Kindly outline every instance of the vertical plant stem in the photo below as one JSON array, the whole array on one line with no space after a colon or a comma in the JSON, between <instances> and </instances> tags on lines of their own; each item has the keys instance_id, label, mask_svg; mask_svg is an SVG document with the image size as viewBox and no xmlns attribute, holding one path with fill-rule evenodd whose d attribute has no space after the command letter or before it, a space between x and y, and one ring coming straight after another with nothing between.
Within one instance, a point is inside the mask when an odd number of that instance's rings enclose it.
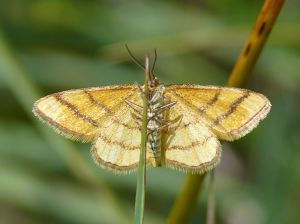
<instances>
[{"instance_id":1,"label":"vertical plant stem","mask_svg":"<svg viewBox=\"0 0 300 224\"><path fill-rule=\"evenodd\" d=\"M149 59L148 54L145 59L145 80L143 94L143 119L141 135L141 146L140 157L137 176L137 186L135 202L135 214L134 223L137 224L142 224L144 219L145 196L146 178L146 158L147 136L147 128L148 120L147 116L148 106L148 90L149 68Z\"/></svg>"},{"instance_id":2,"label":"vertical plant stem","mask_svg":"<svg viewBox=\"0 0 300 224\"><path fill-rule=\"evenodd\" d=\"M250 77L250 74L253 69L262 50L265 45L266 41L283 5L286 0L266 0L258 17L253 30L252 31L245 46L238 59L229 78L227 85L232 86L240 87L245 86ZM197 195L199 189L195 188L193 181L194 178L204 179L204 176L198 175L188 175L186 182L183 189L178 196L173 206L169 215L169 223L187 223L190 214L196 202L197 198L198 197L194 197L189 200L183 200L182 198L188 197L188 193L189 194ZM203 181L196 186L200 189L203 185ZM179 222L175 219L180 219L180 222ZM177 208L183 208L181 210Z\"/></svg>"},{"instance_id":3,"label":"vertical plant stem","mask_svg":"<svg viewBox=\"0 0 300 224\"><path fill-rule=\"evenodd\" d=\"M208 197L207 220L206 224L215 224L215 170L212 170L209 175L209 190Z\"/></svg>"},{"instance_id":4,"label":"vertical plant stem","mask_svg":"<svg viewBox=\"0 0 300 224\"><path fill-rule=\"evenodd\" d=\"M245 86L250 77L252 71L263 48L276 20L283 5L286 0L266 0L258 17L255 24L253 29L247 41L245 46L240 55L233 69L228 81L227 85L230 86L242 87Z\"/></svg>"},{"instance_id":5,"label":"vertical plant stem","mask_svg":"<svg viewBox=\"0 0 300 224\"><path fill-rule=\"evenodd\" d=\"M168 218L168 223L171 224L178 224L187 223L187 221L190 215L193 211L193 209L197 201L197 196L200 189L203 184L205 178L205 174L203 175L190 175L188 176L181 192L177 198L175 203L173 206Z\"/></svg>"}]
</instances>

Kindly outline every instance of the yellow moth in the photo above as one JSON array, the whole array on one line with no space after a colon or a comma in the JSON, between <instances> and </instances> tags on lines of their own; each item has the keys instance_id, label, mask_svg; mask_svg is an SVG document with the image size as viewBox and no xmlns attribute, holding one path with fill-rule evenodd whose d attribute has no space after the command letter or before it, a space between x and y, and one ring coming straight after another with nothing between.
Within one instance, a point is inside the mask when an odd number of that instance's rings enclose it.
<instances>
[{"instance_id":1,"label":"yellow moth","mask_svg":"<svg viewBox=\"0 0 300 224\"><path fill-rule=\"evenodd\" d=\"M262 119L266 117L271 107L269 100L263 95L249 90L229 87L190 85L162 85L153 74L149 74L148 92L148 113L146 162L148 167L157 167L162 166L181 170L192 173L202 173L212 169L218 164L221 156L221 146L219 140L233 141L245 135L255 128ZM120 85L69 90L46 96L35 102L33 110L34 114L52 127L57 132L71 139L86 142L92 142L92 154L97 164L106 169L121 173L125 173L136 170L138 166L140 151L143 102L144 86L134 85Z\"/></svg>"}]
</instances>

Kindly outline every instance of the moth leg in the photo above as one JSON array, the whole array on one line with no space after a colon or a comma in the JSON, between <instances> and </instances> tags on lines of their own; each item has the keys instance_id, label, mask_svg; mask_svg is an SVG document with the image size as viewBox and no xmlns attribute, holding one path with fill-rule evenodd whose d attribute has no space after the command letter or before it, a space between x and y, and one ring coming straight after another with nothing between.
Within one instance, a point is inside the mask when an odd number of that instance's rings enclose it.
<instances>
[{"instance_id":1,"label":"moth leg","mask_svg":"<svg viewBox=\"0 0 300 224\"><path fill-rule=\"evenodd\" d=\"M179 127L182 121L183 115L179 115L179 116L175 118L172 120L168 121L168 127L168 131L173 132ZM174 124L177 123L177 125L173 127L169 127L171 124Z\"/></svg>"},{"instance_id":2,"label":"moth leg","mask_svg":"<svg viewBox=\"0 0 300 224\"><path fill-rule=\"evenodd\" d=\"M139 113L141 113L141 112L143 109L143 107L128 100L125 100L125 104L126 103L134 110Z\"/></svg>"},{"instance_id":3,"label":"moth leg","mask_svg":"<svg viewBox=\"0 0 300 224\"><path fill-rule=\"evenodd\" d=\"M177 125L173 127L168 126L168 130L167 130L169 133L168 139L166 141L166 148L168 148L173 139L174 139L176 130L180 125L182 121L183 117L183 115L181 115L179 116L174 119L169 121L172 125L173 124L177 123Z\"/></svg>"},{"instance_id":4,"label":"moth leg","mask_svg":"<svg viewBox=\"0 0 300 224\"><path fill-rule=\"evenodd\" d=\"M148 135L153 133L157 131L162 131L164 129L168 127L169 130L174 129L175 132L176 129L180 124L183 116L181 115L176 118L172 120L168 121L162 120L164 119L160 119L157 117L155 118L155 122L156 120L161 126L154 130L150 130L150 133L149 131ZM175 126L177 127L173 127L171 128L169 127L168 126L175 123L177 122L179 123Z\"/></svg>"},{"instance_id":5,"label":"moth leg","mask_svg":"<svg viewBox=\"0 0 300 224\"><path fill-rule=\"evenodd\" d=\"M158 108L159 109L163 111L166 109L169 109L177 103L176 101L172 101L174 102L170 102Z\"/></svg>"},{"instance_id":6,"label":"moth leg","mask_svg":"<svg viewBox=\"0 0 300 224\"><path fill-rule=\"evenodd\" d=\"M177 103L178 102L173 101L175 102L171 102L162 106L157 108L154 113L154 115L153 115L148 119L151 120L153 119L162 113L167 109L169 109Z\"/></svg>"}]
</instances>

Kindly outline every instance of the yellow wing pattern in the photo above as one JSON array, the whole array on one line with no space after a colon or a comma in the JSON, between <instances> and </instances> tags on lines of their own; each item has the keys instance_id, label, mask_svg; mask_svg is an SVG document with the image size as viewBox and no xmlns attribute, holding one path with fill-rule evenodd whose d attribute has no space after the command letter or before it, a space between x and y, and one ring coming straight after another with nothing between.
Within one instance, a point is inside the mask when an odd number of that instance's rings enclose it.
<instances>
[{"instance_id":1,"label":"yellow wing pattern","mask_svg":"<svg viewBox=\"0 0 300 224\"><path fill-rule=\"evenodd\" d=\"M165 111L165 120L169 125L162 130L161 157L156 157L148 143L147 150L147 167L154 167L162 165L172 168L194 173L202 173L215 167L220 160L221 152L221 147L218 139L227 140L232 140L242 137L253 129L269 112L271 105L269 101L262 95L248 90L233 88L209 86L185 85L170 85L165 88L164 98L166 102L177 102ZM143 105L139 87L134 85L116 86L100 87L72 90L56 93L42 98L35 103L33 111L39 118L50 125L59 133L69 138L86 142L93 142L92 153L96 163L107 169L124 173L135 170L138 166L139 161L141 134L141 121L132 115L134 109L125 102L127 100L137 105ZM173 120L177 122L169 122Z\"/></svg>"},{"instance_id":2,"label":"yellow wing pattern","mask_svg":"<svg viewBox=\"0 0 300 224\"><path fill-rule=\"evenodd\" d=\"M259 121L266 117L270 109L271 105L268 99L261 94L249 90L226 87L209 86L187 85L171 85L166 87L166 97L170 98L171 100L184 105L189 109L197 113L197 115L203 122L219 139L231 141L239 138L245 135L258 125Z\"/></svg>"},{"instance_id":3,"label":"yellow wing pattern","mask_svg":"<svg viewBox=\"0 0 300 224\"><path fill-rule=\"evenodd\" d=\"M132 85L130 86L115 86L78 89L61 92L46 96L37 101L34 106L33 111L40 119L50 125L59 133L69 138L86 142L90 142L96 139L98 133L102 127L102 121L108 118L118 120L114 113L116 107L122 107L124 104L124 100L132 97L138 95L137 87Z\"/></svg>"},{"instance_id":4,"label":"yellow wing pattern","mask_svg":"<svg viewBox=\"0 0 300 224\"><path fill-rule=\"evenodd\" d=\"M118 172L125 173L136 170L138 166L140 154L141 136L141 122L132 116L133 109L129 105L124 102L115 111L114 116L119 120L111 119L107 119L102 123L102 127L92 148L92 153L95 160L99 165L107 169ZM154 159L153 150L147 147L147 151L146 162L148 167L156 167L159 162ZM130 101L140 106L144 105L138 91L138 93L129 98Z\"/></svg>"},{"instance_id":5,"label":"yellow wing pattern","mask_svg":"<svg viewBox=\"0 0 300 224\"><path fill-rule=\"evenodd\" d=\"M132 117L133 110L124 100L128 100L138 105L143 105L142 99L138 87L133 85L126 86L112 86L95 88L77 89L56 93L42 98L35 103L33 111L40 119L50 125L59 133L69 138L86 142L94 142L92 149L93 156L97 164L107 169L119 172L128 172L136 169L138 165L139 159L141 135L141 122ZM152 167L157 166L158 161L155 160L152 150L148 147L147 152L147 164Z\"/></svg>"},{"instance_id":6,"label":"yellow wing pattern","mask_svg":"<svg viewBox=\"0 0 300 224\"><path fill-rule=\"evenodd\" d=\"M178 101L174 106L170 108L169 112L166 116L168 120L179 120L168 127L168 130L163 135L162 150L164 153L165 166L168 167L193 173L202 173L215 167L219 162L221 155L221 146L216 136L203 122L197 112L191 109L181 102ZM165 94L166 98L172 100L171 94L168 90Z\"/></svg>"}]
</instances>

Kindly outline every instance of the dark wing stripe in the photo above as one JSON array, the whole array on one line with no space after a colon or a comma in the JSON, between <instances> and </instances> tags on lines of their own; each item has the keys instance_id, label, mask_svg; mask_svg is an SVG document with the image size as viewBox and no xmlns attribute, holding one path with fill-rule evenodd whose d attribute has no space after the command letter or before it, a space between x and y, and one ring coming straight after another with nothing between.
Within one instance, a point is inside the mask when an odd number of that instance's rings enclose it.
<instances>
[{"instance_id":1,"label":"dark wing stripe","mask_svg":"<svg viewBox=\"0 0 300 224\"><path fill-rule=\"evenodd\" d=\"M131 170L136 169L138 165L138 163L136 163L129 165L126 166L126 165L119 166L119 165L106 161L104 161L98 154L97 149L94 145L92 148L92 153L94 158L98 164L102 165L111 169L119 171L124 172Z\"/></svg>"},{"instance_id":2,"label":"dark wing stripe","mask_svg":"<svg viewBox=\"0 0 300 224\"><path fill-rule=\"evenodd\" d=\"M113 116L113 123L115 123L119 125L121 125L125 127L130 130L141 130L141 128L137 126L131 126L125 123L120 121L114 114ZM123 102L125 103L125 101L130 99L134 94L134 92L133 92L127 96L124 100ZM119 108L119 106L116 106L116 108Z\"/></svg>"},{"instance_id":3,"label":"dark wing stripe","mask_svg":"<svg viewBox=\"0 0 300 224\"><path fill-rule=\"evenodd\" d=\"M217 153L212 160L207 162L201 163L198 165L193 166L173 160L169 159L166 159L167 166L171 166L170 165L176 168L194 172L201 171L199 172L204 172L211 169L211 168L216 166L216 164L220 161L221 153L221 149L217 150Z\"/></svg>"},{"instance_id":4,"label":"dark wing stripe","mask_svg":"<svg viewBox=\"0 0 300 224\"><path fill-rule=\"evenodd\" d=\"M248 91L246 91L244 95L238 98L232 103L227 111L223 114L217 117L214 121L211 127L217 126L224 120L229 116L234 113L240 104L246 99L250 96L250 92Z\"/></svg>"},{"instance_id":5,"label":"dark wing stripe","mask_svg":"<svg viewBox=\"0 0 300 224\"><path fill-rule=\"evenodd\" d=\"M269 104L267 103L265 103L263 107L256 113L252 117L248 119L249 120L241 125L241 126L230 131L231 135L235 134L236 132L240 132L239 133L244 131L243 128L247 128L251 122L253 122L256 117L261 114L265 114L267 112L264 112L269 110Z\"/></svg>"},{"instance_id":6,"label":"dark wing stripe","mask_svg":"<svg viewBox=\"0 0 300 224\"><path fill-rule=\"evenodd\" d=\"M174 160L166 159L167 166L170 166L175 168L182 169L189 171L199 172L204 172L210 169L216 165L220 160L221 154L221 147L219 147L216 152L216 154L211 161L205 162L195 166L188 165L184 163L179 162Z\"/></svg>"},{"instance_id":7,"label":"dark wing stripe","mask_svg":"<svg viewBox=\"0 0 300 224\"><path fill-rule=\"evenodd\" d=\"M113 123L123 126L131 130L137 130L141 129L139 127L131 126L118 120L118 119L115 115L114 111L112 110L108 107L101 103L93 97L91 93L89 91L85 90L84 90L85 94L87 94L91 103L92 103L98 107L106 111L112 118ZM129 94L123 102L124 102L129 99L133 96L134 92L130 93L132 94ZM115 108L119 108L120 104L119 104L115 106L117 107Z\"/></svg>"},{"instance_id":8,"label":"dark wing stripe","mask_svg":"<svg viewBox=\"0 0 300 224\"><path fill-rule=\"evenodd\" d=\"M63 126L52 119L48 116L46 115L42 112L36 107L34 110L34 113L45 122L45 121L51 125L57 131L64 134L65 135L70 138L81 139L85 140L90 137L81 133L70 130L70 129Z\"/></svg>"},{"instance_id":9,"label":"dark wing stripe","mask_svg":"<svg viewBox=\"0 0 300 224\"><path fill-rule=\"evenodd\" d=\"M88 90L83 90L83 91L88 97L91 102L92 103L98 107L102 109L109 114L113 114L113 112L107 107L103 104L96 100Z\"/></svg>"},{"instance_id":10,"label":"dark wing stripe","mask_svg":"<svg viewBox=\"0 0 300 224\"><path fill-rule=\"evenodd\" d=\"M140 148L139 144L138 146L127 145L122 142L116 141L114 141L100 134L96 137L98 137L106 143L110 145L117 145L121 147L122 149L127 150L139 150Z\"/></svg>"},{"instance_id":11,"label":"dark wing stripe","mask_svg":"<svg viewBox=\"0 0 300 224\"><path fill-rule=\"evenodd\" d=\"M186 100L185 99L183 96L175 91L173 91L174 95L180 99L183 103L189 107L193 108L194 110L199 111L199 108L198 108L191 103ZM201 114L203 116L209 120L213 122L215 120L212 116L208 115L205 111L202 111ZM189 123L188 123L182 126L178 127L178 129L184 128L194 123L191 122ZM214 95L216 96L211 99L217 98L214 101L215 101L214 103L213 100L209 101L212 102L212 105L216 103L217 100L219 96ZM225 128L220 125L220 129L221 127L224 131L228 131Z\"/></svg>"},{"instance_id":12,"label":"dark wing stripe","mask_svg":"<svg viewBox=\"0 0 300 224\"><path fill-rule=\"evenodd\" d=\"M113 123L115 123L115 124L123 126L130 130L141 130L141 128L137 126L132 126L120 121L114 116L112 119Z\"/></svg>"},{"instance_id":13,"label":"dark wing stripe","mask_svg":"<svg viewBox=\"0 0 300 224\"><path fill-rule=\"evenodd\" d=\"M169 151L172 150L189 150L194 147L201 146L205 145L211 138L216 138L213 136L208 136L206 137L205 137L203 141L195 141L187 145L182 146L180 145L175 145L166 149Z\"/></svg>"},{"instance_id":14,"label":"dark wing stripe","mask_svg":"<svg viewBox=\"0 0 300 224\"><path fill-rule=\"evenodd\" d=\"M199 108L199 109L201 113L205 113L206 110L212 106L217 102L219 97L221 93L221 89L218 89L214 96L211 100L207 102L208 103L204 105Z\"/></svg>"},{"instance_id":15,"label":"dark wing stripe","mask_svg":"<svg viewBox=\"0 0 300 224\"><path fill-rule=\"evenodd\" d=\"M62 104L66 106L72 111L73 111L74 115L89 123L93 126L95 127L99 127L99 125L97 121L92 118L81 113L76 106L64 99L63 98L61 94L55 94L54 96L57 101Z\"/></svg>"}]
</instances>

